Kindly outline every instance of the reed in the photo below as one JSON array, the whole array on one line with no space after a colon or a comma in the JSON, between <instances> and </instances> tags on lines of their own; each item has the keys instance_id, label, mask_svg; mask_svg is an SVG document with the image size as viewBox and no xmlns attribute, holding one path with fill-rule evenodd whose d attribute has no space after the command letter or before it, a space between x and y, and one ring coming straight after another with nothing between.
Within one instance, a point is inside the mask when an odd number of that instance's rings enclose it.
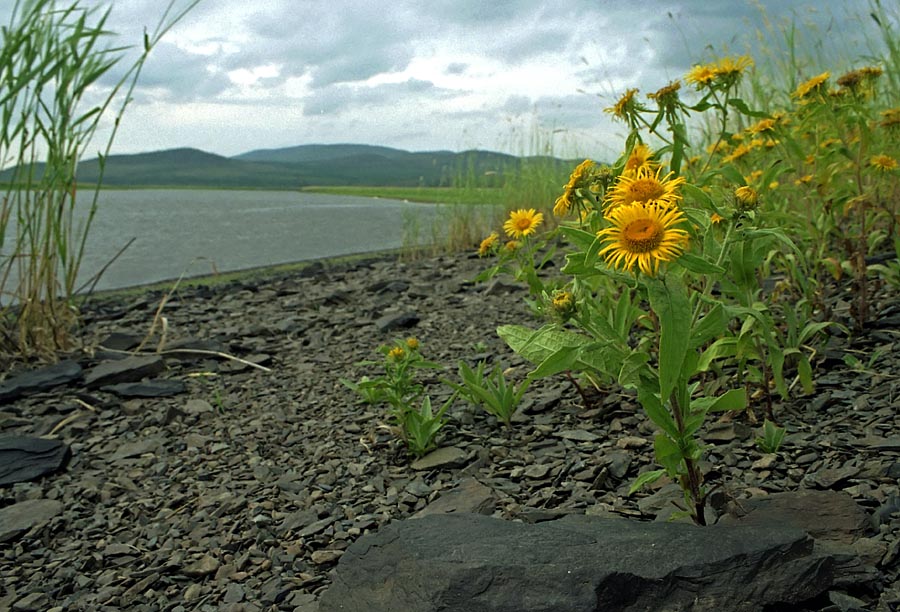
<instances>
[{"instance_id":1,"label":"reed","mask_svg":"<svg viewBox=\"0 0 900 612\"><path fill-rule=\"evenodd\" d=\"M115 37L106 27L110 9L87 8L77 0L63 5L55 0L16 0L8 26L0 34L0 167L13 169L12 179L0 195L0 362L17 357L50 357L71 346L72 333L78 321L77 294L78 273L97 206L100 184L81 195L76 187L77 164L109 118L113 124L100 154L101 172L147 57L159 40L201 0L189 0L181 9L171 0L152 33L145 33L141 53L111 87L101 86L99 80L124 59L127 47L109 45ZM85 217L76 216L76 202L80 198L90 201Z\"/></svg>"}]
</instances>

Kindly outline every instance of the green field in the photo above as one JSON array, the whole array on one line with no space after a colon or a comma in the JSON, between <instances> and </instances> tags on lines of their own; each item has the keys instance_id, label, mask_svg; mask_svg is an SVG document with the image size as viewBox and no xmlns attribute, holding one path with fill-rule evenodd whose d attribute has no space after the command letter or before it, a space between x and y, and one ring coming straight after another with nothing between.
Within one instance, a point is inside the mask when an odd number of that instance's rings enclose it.
<instances>
[{"instance_id":1,"label":"green field","mask_svg":"<svg viewBox=\"0 0 900 612\"><path fill-rule=\"evenodd\" d=\"M312 186L301 188L304 192L377 198L399 200L406 200L412 202L447 204L475 204L498 205L504 204L504 190L500 188L456 187L388 187L366 186Z\"/></svg>"}]
</instances>

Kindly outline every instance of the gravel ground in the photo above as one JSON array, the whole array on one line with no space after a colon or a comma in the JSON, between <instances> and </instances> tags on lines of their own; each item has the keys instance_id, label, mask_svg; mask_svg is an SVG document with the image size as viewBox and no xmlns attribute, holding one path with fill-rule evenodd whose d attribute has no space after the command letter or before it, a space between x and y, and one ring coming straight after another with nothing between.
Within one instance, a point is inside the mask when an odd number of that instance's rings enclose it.
<instances>
[{"instance_id":1,"label":"gravel ground","mask_svg":"<svg viewBox=\"0 0 900 612\"><path fill-rule=\"evenodd\" d=\"M588 405L564 377L539 381L530 388L510 431L482 411L456 401L436 455L414 464L387 428L384 410L363 404L340 381L377 373L358 362L378 358L377 346L408 335L419 338L424 356L447 366L447 372L432 372L426 382L437 401L449 393L438 378L454 375L458 359L498 361L520 378L530 369L495 335L497 325L532 322L519 287L509 281L471 282L485 262L460 254L404 263L383 255L347 263L320 263L297 273L179 291L159 311L165 317L164 370L150 377L184 385L182 391L165 397L127 397L132 391L88 384L94 367L117 354L97 346L129 346L150 333L163 294L150 292L137 298L99 300L86 311L85 348L70 356L87 372L81 381L29 394L0 404L0 435L51 436L71 445L72 458L64 471L0 489L0 512L26 501L53 511L0 542L0 610L278 610L313 611L343 550L358 537L392 521L434 509L452 491L460 506L507 518L538 522L569 513L610 513L642 519L664 518L671 510L672 487L661 481L651 490L628 497L628 487L639 471L652 467L652 427L630 395L609 388L590 396ZM873 302L878 321L855 339L835 339L818 361L815 394L776 404L775 413L789 432L779 454L763 455L753 442L760 429L746 414L711 422L703 438L711 445L706 466L722 505L775 492L808 488L844 491L873 515L863 546L885 577L878 591L854 593L874 609L890 609L899 602L900 508L897 483L900 461L897 295L881 290ZM842 359L849 350L863 365L853 370ZM144 350L150 353L159 345L161 324ZM197 349L241 357L237 361Z\"/></svg>"}]
</instances>

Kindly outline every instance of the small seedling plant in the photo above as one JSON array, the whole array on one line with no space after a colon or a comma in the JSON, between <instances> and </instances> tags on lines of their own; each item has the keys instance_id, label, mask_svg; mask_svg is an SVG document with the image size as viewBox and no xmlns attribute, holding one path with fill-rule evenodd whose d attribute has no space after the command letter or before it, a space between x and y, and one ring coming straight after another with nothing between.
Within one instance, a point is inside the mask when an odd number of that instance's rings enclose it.
<instances>
[{"instance_id":1,"label":"small seedling plant","mask_svg":"<svg viewBox=\"0 0 900 612\"><path fill-rule=\"evenodd\" d=\"M386 405L391 425L412 455L420 457L434 449L437 444L437 434L446 423L446 411L455 399L455 393L436 410L432 407L431 398L425 395L423 386L417 379L417 371L442 369L440 364L426 360L421 354L419 341L413 337L380 346L378 350L384 357L379 361L364 361L357 365L366 366L380 366L383 370L383 375L375 377L363 376L356 382L341 378L343 384L358 394L363 402L373 405Z\"/></svg>"},{"instance_id":2,"label":"small seedling plant","mask_svg":"<svg viewBox=\"0 0 900 612\"><path fill-rule=\"evenodd\" d=\"M480 360L474 369L464 361L459 361L458 370L461 383L445 380L447 384L457 391L461 396L474 406L479 406L505 424L507 428L511 428L511 420L531 382L531 378L527 378L519 384L509 383L500 364L496 364L489 374L485 374L486 363Z\"/></svg>"}]
</instances>

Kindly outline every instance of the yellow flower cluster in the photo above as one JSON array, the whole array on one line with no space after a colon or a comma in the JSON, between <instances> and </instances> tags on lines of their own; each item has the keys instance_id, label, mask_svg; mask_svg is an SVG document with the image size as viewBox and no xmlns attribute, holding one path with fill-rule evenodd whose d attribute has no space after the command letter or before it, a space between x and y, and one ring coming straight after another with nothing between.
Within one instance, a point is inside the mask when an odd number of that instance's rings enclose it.
<instances>
[{"instance_id":1,"label":"yellow flower cluster","mask_svg":"<svg viewBox=\"0 0 900 612\"><path fill-rule=\"evenodd\" d=\"M564 193L555 201L553 212L556 216L563 216L567 214L575 204L578 189L590 189L591 171L594 166L594 162L588 159L580 163L571 174L567 183L564 187Z\"/></svg>"},{"instance_id":2,"label":"yellow flower cluster","mask_svg":"<svg viewBox=\"0 0 900 612\"><path fill-rule=\"evenodd\" d=\"M681 199L680 188L686 181L681 177L675 177L672 171L663 176L658 163L653 161L652 151L641 143L632 149L623 171L607 194L604 202L606 206L604 216L612 225L596 233L606 242L599 252L610 266L627 270L637 270L648 275L655 275L658 271L660 262L672 261L682 253L687 243L688 236L686 231L677 227L686 219L677 204Z\"/></svg>"},{"instance_id":3,"label":"yellow flower cluster","mask_svg":"<svg viewBox=\"0 0 900 612\"><path fill-rule=\"evenodd\" d=\"M685 81L695 86L697 90L719 84L729 86L735 83L747 68L753 65L753 60L748 56L741 56L736 58L724 57L714 63L695 65L685 76Z\"/></svg>"},{"instance_id":4,"label":"yellow flower cluster","mask_svg":"<svg viewBox=\"0 0 900 612\"><path fill-rule=\"evenodd\" d=\"M898 161L890 156L884 154L873 156L870 160L870 165L878 170L885 172L894 170L898 168Z\"/></svg>"},{"instance_id":5,"label":"yellow flower cluster","mask_svg":"<svg viewBox=\"0 0 900 612\"><path fill-rule=\"evenodd\" d=\"M821 93L824 89L825 85L830 77L830 72L824 72L800 84L793 93L793 97L803 100L809 98L817 93Z\"/></svg>"}]
</instances>

